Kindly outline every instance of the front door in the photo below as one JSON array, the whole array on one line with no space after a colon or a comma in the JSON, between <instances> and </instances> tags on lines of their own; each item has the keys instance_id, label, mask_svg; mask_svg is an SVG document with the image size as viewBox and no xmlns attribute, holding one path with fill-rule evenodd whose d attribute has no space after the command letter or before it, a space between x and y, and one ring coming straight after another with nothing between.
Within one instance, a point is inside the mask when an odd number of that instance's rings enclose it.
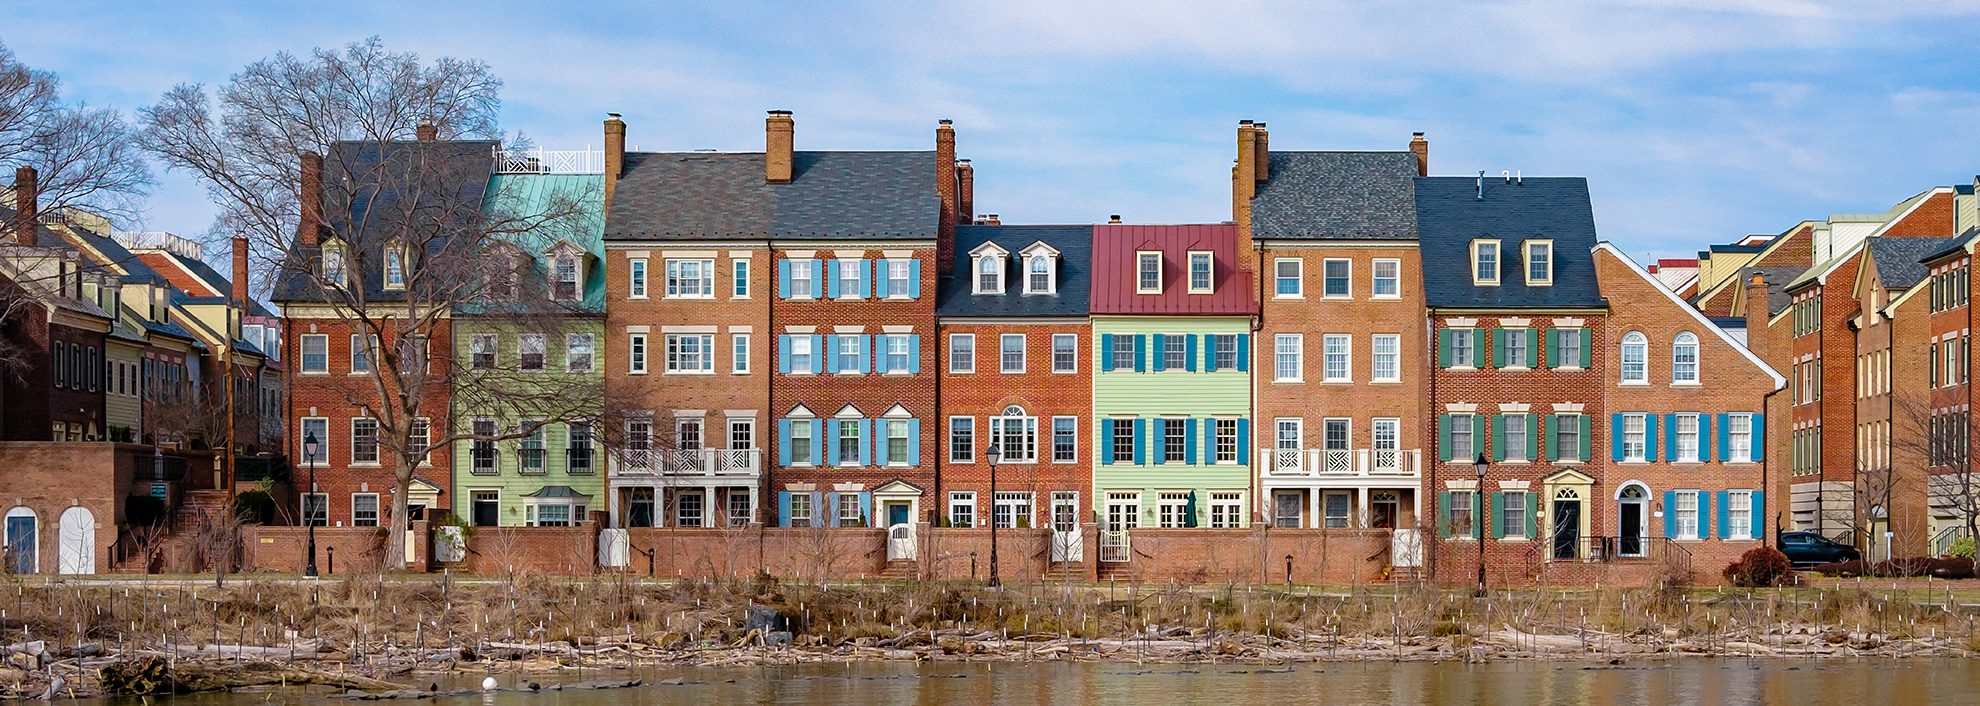
<instances>
[{"instance_id":1,"label":"front door","mask_svg":"<svg viewBox=\"0 0 1980 706\"><path fill-rule=\"evenodd\" d=\"M908 503L889 503L887 506L887 522L889 527L899 525L908 524L910 520L910 509Z\"/></svg>"},{"instance_id":2,"label":"front door","mask_svg":"<svg viewBox=\"0 0 1980 706\"><path fill-rule=\"evenodd\" d=\"M499 491L471 491L471 522L477 526L495 526L499 525L500 508Z\"/></svg>"},{"instance_id":3,"label":"front door","mask_svg":"<svg viewBox=\"0 0 1980 706\"><path fill-rule=\"evenodd\" d=\"M1577 558L1577 551L1580 539L1579 528L1581 509L1579 500L1555 500L1553 504L1553 527L1552 550L1554 559L1569 560Z\"/></svg>"},{"instance_id":4,"label":"front door","mask_svg":"<svg viewBox=\"0 0 1980 706\"><path fill-rule=\"evenodd\" d=\"M38 545L36 517L29 515L11 515L6 518L5 535L9 569L16 574L32 574L37 572L38 564L37 549Z\"/></svg>"},{"instance_id":5,"label":"front door","mask_svg":"<svg viewBox=\"0 0 1980 706\"><path fill-rule=\"evenodd\" d=\"M1619 518L1621 526L1619 553L1624 556L1639 557L1644 554L1643 529L1643 514L1644 505L1640 502L1633 502L1625 500L1620 506Z\"/></svg>"},{"instance_id":6,"label":"front door","mask_svg":"<svg viewBox=\"0 0 1980 706\"><path fill-rule=\"evenodd\" d=\"M1376 528L1387 529L1395 528L1399 511L1399 500L1391 493L1378 493L1371 503L1372 526Z\"/></svg>"},{"instance_id":7,"label":"front door","mask_svg":"<svg viewBox=\"0 0 1980 706\"><path fill-rule=\"evenodd\" d=\"M1061 563L1083 561L1083 548L1078 526L1078 493L1069 491L1055 491L1052 495L1052 500L1050 521L1052 530L1051 561Z\"/></svg>"},{"instance_id":8,"label":"front door","mask_svg":"<svg viewBox=\"0 0 1980 706\"><path fill-rule=\"evenodd\" d=\"M65 575L94 574L96 565L95 552L95 525L93 514L86 507L74 506L64 511L59 519L58 534L58 572Z\"/></svg>"}]
</instances>

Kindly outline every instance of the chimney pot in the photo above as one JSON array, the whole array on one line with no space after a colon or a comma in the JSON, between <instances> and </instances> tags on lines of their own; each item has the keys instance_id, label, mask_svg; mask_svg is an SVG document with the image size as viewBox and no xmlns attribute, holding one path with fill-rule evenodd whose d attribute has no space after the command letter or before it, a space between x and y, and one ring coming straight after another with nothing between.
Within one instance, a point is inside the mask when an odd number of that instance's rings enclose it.
<instances>
[{"instance_id":1,"label":"chimney pot","mask_svg":"<svg viewBox=\"0 0 1980 706\"><path fill-rule=\"evenodd\" d=\"M1409 143L1409 150L1415 155L1418 165L1418 176L1428 176L1429 145L1422 132L1413 132L1411 141Z\"/></svg>"},{"instance_id":2,"label":"chimney pot","mask_svg":"<svg viewBox=\"0 0 1980 706\"><path fill-rule=\"evenodd\" d=\"M1269 166L1268 132L1266 123L1261 121L1254 124L1254 137L1256 145L1254 150L1255 162L1254 177L1257 182L1262 183L1268 180L1270 171Z\"/></svg>"},{"instance_id":3,"label":"chimney pot","mask_svg":"<svg viewBox=\"0 0 1980 706\"><path fill-rule=\"evenodd\" d=\"M956 149L956 135L951 119L939 119L935 133L934 184L939 206L936 251L938 274L947 276L954 268L955 229L959 222L961 181L962 171L957 168Z\"/></svg>"},{"instance_id":4,"label":"chimney pot","mask_svg":"<svg viewBox=\"0 0 1980 706\"><path fill-rule=\"evenodd\" d=\"M608 113L608 118L603 122L604 136L604 207L609 214L616 188L616 184L622 175L625 150L626 126L619 113Z\"/></svg>"},{"instance_id":5,"label":"chimney pot","mask_svg":"<svg viewBox=\"0 0 1980 706\"><path fill-rule=\"evenodd\" d=\"M794 118L789 110L770 110L766 121L765 178L768 183L783 184L791 182L794 174Z\"/></svg>"},{"instance_id":6,"label":"chimney pot","mask_svg":"<svg viewBox=\"0 0 1980 706\"><path fill-rule=\"evenodd\" d=\"M1108 220L1108 224L1119 224L1123 223L1122 218L1120 214L1110 214Z\"/></svg>"},{"instance_id":7,"label":"chimney pot","mask_svg":"<svg viewBox=\"0 0 1980 706\"><path fill-rule=\"evenodd\" d=\"M16 168L14 185L15 207L16 213L14 227L16 242L30 247L38 245L38 172L31 166L23 165Z\"/></svg>"},{"instance_id":8,"label":"chimney pot","mask_svg":"<svg viewBox=\"0 0 1980 706\"><path fill-rule=\"evenodd\" d=\"M422 121L416 128L416 135L418 140L427 142L436 141L438 138L438 129L436 125L430 121Z\"/></svg>"},{"instance_id":9,"label":"chimney pot","mask_svg":"<svg viewBox=\"0 0 1980 706\"><path fill-rule=\"evenodd\" d=\"M958 193L958 223L967 222L973 218L973 167L968 159L959 159L956 163L956 178Z\"/></svg>"}]
</instances>

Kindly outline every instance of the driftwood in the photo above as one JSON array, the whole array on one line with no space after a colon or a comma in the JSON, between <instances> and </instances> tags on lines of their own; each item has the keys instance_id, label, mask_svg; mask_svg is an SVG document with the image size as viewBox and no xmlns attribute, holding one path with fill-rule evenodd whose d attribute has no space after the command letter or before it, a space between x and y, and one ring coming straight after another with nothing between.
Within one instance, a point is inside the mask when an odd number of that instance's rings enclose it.
<instances>
[{"instance_id":1,"label":"driftwood","mask_svg":"<svg viewBox=\"0 0 1980 706\"><path fill-rule=\"evenodd\" d=\"M209 664L183 661L170 663L157 657L140 657L103 666L97 674L103 694L142 695L204 692L255 686L304 684L333 686L348 689L371 691L405 689L405 685L361 676L290 667L268 662Z\"/></svg>"}]
</instances>

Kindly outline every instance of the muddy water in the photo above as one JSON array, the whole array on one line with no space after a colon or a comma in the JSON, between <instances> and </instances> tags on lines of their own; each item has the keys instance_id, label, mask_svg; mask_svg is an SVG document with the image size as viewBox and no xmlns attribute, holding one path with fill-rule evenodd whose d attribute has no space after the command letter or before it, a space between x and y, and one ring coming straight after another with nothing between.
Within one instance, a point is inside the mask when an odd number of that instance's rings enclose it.
<instances>
[{"instance_id":1,"label":"muddy water","mask_svg":"<svg viewBox=\"0 0 1980 706\"><path fill-rule=\"evenodd\" d=\"M793 704L804 705L945 704L1214 704L1237 706L1304 704L1419 704L1435 706L1502 704L1581 704L1667 706L1678 704L1792 704L1798 706L1980 704L1980 660L1765 660L1692 658L1676 660L1637 660L1620 665L1574 662L1505 662L1486 664L1365 662L1291 665L1287 667L1065 663L908 664L894 663L722 669L656 669L639 675L651 681L679 678L687 683L611 691L508 693L404 703L507 706L600 706L626 704ZM370 703L328 699L329 691L285 691L187 697L168 701L174 706L240 706L271 704ZM503 686L556 679L501 676Z\"/></svg>"}]
</instances>

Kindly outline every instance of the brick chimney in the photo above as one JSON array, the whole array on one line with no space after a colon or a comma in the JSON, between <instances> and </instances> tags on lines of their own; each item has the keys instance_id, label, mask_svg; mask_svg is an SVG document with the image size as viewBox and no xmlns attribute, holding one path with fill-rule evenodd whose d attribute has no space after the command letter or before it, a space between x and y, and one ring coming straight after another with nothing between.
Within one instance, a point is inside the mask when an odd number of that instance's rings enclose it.
<instances>
[{"instance_id":1,"label":"brick chimney","mask_svg":"<svg viewBox=\"0 0 1980 706\"><path fill-rule=\"evenodd\" d=\"M1429 146L1423 132L1414 132L1408 148L1416 157L1419 176L1429 176L1428 164Z\"/></svg>"},{"instance_id":2,"label":"brick chimney","mask_svg":"<svg viewBox=\"0 0 1980 706\"><path fill-rule=\"evenodd\" d=\"M13 190L15 199L15 212L14 234L17 242L27 246L38 246L38 173L33 167L24 165L16 168Z\"/></svg>"},{"instance_id":3,"label":"brick chimney","mask_svg":"<svg viewBox=\"0 0 1980 706\"><path fill-rule=\"evenodd\" d=\"M1254 127L1255 143L1255 180L1261 183L1268 180L1270 175L1267 123L1261 121L1256 123Z\"/></svg>"},{"instance_id":4,"label":"brick chimney","mask_svg":"<svg viewBox=\"0 0 1980 706\"><path fill-rule=\"evenodd\" d=\"M951 119L940 119L936 131L935 160L935 185L940 205L938 219L938 232L936 252L939 274L949 274L953 269L953 257L955 230L957 224L958 208L955 133Z\"/></svg>"},{"instance_id":5,"label":"brick chimney","mask_svg":"<svg viewBox=\"0 0 1980 706\"><path fill-rule=\"evenodd\" d=\"M232 238L232 297L235 304L245 311L249 300L249 271L248 242L246 238L238 235Z\"/></svg>"},{"instance_id":6,"label":"brick chimney","mask_svg":"<svg viewBox=\"0 0 1980 706\"><path fill-rule=\"evenodd\" d=\"M430 121L423 121L416 126L416 136L419 141L426 142L438 141L438 129L436 125Z\"/></svg>"},{"instance_id":7,"label":"brick chimney","mask_svg":"<svg viewBox=\"0 0 1980 706\"><path fill-rule=\"evenodd\" d=\"M318 238L322 223L322 203L323 195L321 180L324 165L323 156L313 151L305 151L300 155L299 178L299 221L297 227L296 238L298 247L314 248L318 243Z\"/></svg>"},{"instance_id":8,"label":"brick chimney","mask_svg":"<svg viewBox=\"0 0 1980 706\"><path fill-rule=\"evenodd\" d=\"M958 223L967 222L973 218L973 167L968 159L961 159L956 162L956 177L959 195L958 200Z\"/></svg>"},{"instance_id":9,"label":"brick chimney","mask_svg":"<svg viewBox=\"0 0 1980 706\"><path fill-rule=\"evenodd\" d=\"M790 110L770 110L766 119L766 145L764 161L766 182L774 184L786 184L792 181L794 174L794 120Z\"/></svg>"},{"instance_id":10,"label":"brick chimney","mask_svg":"<svg viewBox=\"0 0 1980 706\"><path fill-rule=\"evenodd\" d=\"M606 213L609 213L616 188L616 183L622 175L625 149L626 127L619 113L609 113L603 124L604 130L604 205Z\"/></svg>"},{"instance_id":11,"label":"brick chimney","mask_svg":"<svg viewBox=\"0 0 1980 706\"><path fill-rule=\"evenodd\" d=\"M1110 224L1122 224L1123 222L1120 214L1110 214L1107 223Z\"/></svg>"},{"instance_id":12,"label":"brick chimney","mask_svg":"<svg viewBox=\"0 0 1980 706\"><path fill-rule=\"evenodd\" d=\"M1259 140L1254 120L1240 120L1237 137L1237 153L1232 174L1232 221L1236 227L1238 240L1236 247L1240 269L1248 269L1253 258L1252 247L1252 210L1251 201L1255 195L1258 182L1257 172Z\"/></svg>"},{"instance_id":13,"label":"brick chimney","mask_svg":"<svg viewBox=\"0 0 1980 706\"><path fill-rule=\"evenodd\" d=\"M1768 339L1766 329L1769 318L1768 288L1764 275L1756 272L1749 275L1745 289L1746 347L1762 360L1767 360L1766 346Z\"/></svg>"}]
</instances>

